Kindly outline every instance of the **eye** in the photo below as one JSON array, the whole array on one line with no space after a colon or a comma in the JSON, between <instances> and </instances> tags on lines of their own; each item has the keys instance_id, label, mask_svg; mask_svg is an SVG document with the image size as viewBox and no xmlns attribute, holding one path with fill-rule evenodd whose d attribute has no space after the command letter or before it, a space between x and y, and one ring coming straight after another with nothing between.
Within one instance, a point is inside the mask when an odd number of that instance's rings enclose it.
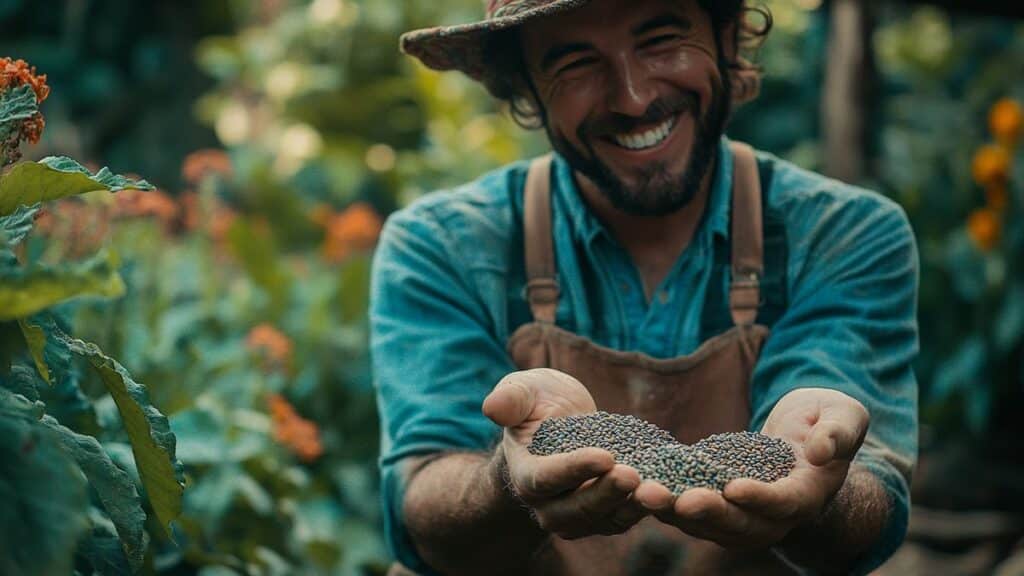
<instances>
[{"instance_id":1,"label":"eye","mask_svg":"<svg viewBox=\"0 0 1024 576\"><path fill-rule=\"evenodd\" d=\"M655 36L644 41L640 45L641 48L655 47L667 44L679 38L677 34L668 33Z\"/></svg>"},{"instance_id":2,"label":"eye","mask_svg":"<svg viewBox=\"0 0 1024 576\"><path fill-rule=\"evenodd\" d=\"M596 62L596 58L590 57L584 57L573 60L558 69L558 74L560 74L583 68Z\"/></svg>"}]
</instances>

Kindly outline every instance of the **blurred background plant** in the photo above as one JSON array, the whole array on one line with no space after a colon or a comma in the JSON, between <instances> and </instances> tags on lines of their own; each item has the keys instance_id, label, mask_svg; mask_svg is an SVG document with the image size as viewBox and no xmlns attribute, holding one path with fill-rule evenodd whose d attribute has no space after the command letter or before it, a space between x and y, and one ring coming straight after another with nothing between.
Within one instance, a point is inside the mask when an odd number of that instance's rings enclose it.
<instances>
[{"instance_id":1,"label":"blurred background plant","mask_svg":"<svg viewBox=\"0 0 1024 576\"><path fill-rule=\"evenodd\" d=\"M145 174L158 190L94 194L47 204L23 250L43 262L77 260L116 247L127 291L116 300L81 299L66 309L76 333L97 343L149 386L150 398L170 419L188 481L174 543L155 532L144 569L151 574L381 574L388 562L380 532L376 477L377 421L367 357L367 284L371 252L386 214L429 191L469 181L490 168L545 151L543 134L522 132L477 85L459 75L432 73L397 52L397 34L411 28L474 20L480 14L479 0L234 0L129 2L125 0L7 0L0 3L0 54L29 59L48 75L55 91L47 103L47 128L39 145L24 150L32 158L58 152ZM913 490L922 510L996 510L1016 514L981 570L995 566L1022 536L1019 519L1024 514L1019 410L1024 407L1024 284L1019 165L1024 39L1021 23L892 0L863 8L859 140L841 152L860 159L854 181L889 195L906 208L917 234L922 256L920 311L922 353L917 365L922 397L922 463ZM812 169L831 170L830 65L844 0L768 0L776 27L756 57L767 72L760 99L737 112L729 134ZM916 523L918 550L969 550L963 540L943 540ZM920 564L894 573L929 573Z\"/></svg>"}]
</instances>

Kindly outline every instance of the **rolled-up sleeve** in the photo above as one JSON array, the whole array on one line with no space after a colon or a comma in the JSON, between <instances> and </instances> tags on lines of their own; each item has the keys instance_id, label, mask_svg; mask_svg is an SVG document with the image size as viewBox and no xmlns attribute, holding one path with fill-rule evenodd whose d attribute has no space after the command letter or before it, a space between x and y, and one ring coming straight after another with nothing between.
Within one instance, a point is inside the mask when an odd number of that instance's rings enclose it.
<instances>
[{"instance_id":1,"label":"rolled-up sleeve","mask_svg":"<svg viewBox=\"0 0 1024 576\"><path fill-rule=\"evenodd\" d=\"M492 446L500 430L481 413L482 401L501 377L514 369L500 342L492 334L486 308L472 288L472 276L460 262L458 250L432 212L420 202L393 215L385 225L373 263L370 311L371 355L381 423L381 473L386 538L391 554L408 567L426 574L431 572L417 555L406 530L401 510L406 481L403 465L409 457L451 450L483 450Z\"/></svg>"},{"instance_id":2,"label":"rolled-up sleeve","mask_svg":"<svg viewBox=\"0 0 1024 576\"><path fill-rule=\"evenodd\" d=\"M752 387L753 429L760 429L777 400L796 388L819 387L837 389L862 402L872 417L867 438L855 460L877 475L890 496L891 512L883 534L858 565L855 573L865 574L884 562L904 540L909 514L909 481L917 453L917 382L911 366L918 349L916 314L918 279L918 257L914 237L901 207L873 193L846 194L841 188L801 198L787 214L787 233L790 237L789 304L785 313L774 325L754 374Z\"/></svg>"}]
</instances>

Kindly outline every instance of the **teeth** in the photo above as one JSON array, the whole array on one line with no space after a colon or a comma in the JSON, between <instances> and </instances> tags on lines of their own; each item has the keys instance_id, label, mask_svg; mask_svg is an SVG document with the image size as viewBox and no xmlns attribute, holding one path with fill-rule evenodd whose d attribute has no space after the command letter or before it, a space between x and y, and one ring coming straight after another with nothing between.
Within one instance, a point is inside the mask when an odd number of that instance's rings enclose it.
<instances>
[{"instance_id":1,"label":"teeth","mask_svg":"<svg viewBox=\"0 0 1024 576\"><path fill-rule=\"evenodd\" d=\"M631 134L615 135L613 138L618 145L632 150L640 150L653 147L659 144L666 138L673 128L677 117L672 117L653 129L647 131L641 134Z\"/></svg>"}]
</instances>

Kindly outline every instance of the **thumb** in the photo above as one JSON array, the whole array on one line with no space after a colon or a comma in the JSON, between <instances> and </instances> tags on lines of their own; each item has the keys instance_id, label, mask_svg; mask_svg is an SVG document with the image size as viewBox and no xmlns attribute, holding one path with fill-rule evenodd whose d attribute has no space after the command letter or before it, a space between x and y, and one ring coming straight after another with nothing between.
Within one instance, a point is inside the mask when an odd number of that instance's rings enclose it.
<instances>
[{"instance_id":1,"label":"thumb","mask_svg":"<svg viewBox=\"0 0 1024 576\"><path fill-rule=\"evenodd\" d=\"M535 388L529 383L529 379L523 377L523 372L515 372L505 376L485 399L482 408L484 415L499 425L505 427L513 427L522 424L533 411L537 396Z\"/></svg>"},{"instance_id":2,"label":"thumb","mask_svg":"<svg viewBox=\"0 0 1024 576\"><path fill-rule=\"evenodd\" d=\"M852 460L863 441L867 431L869 419L866 409L858 402L846 405L831 406L824 410L821 417L812 430L807 441L805 454L809 463L816 466L823 466L834 460Z\"/></svg>"}]
</instances>

